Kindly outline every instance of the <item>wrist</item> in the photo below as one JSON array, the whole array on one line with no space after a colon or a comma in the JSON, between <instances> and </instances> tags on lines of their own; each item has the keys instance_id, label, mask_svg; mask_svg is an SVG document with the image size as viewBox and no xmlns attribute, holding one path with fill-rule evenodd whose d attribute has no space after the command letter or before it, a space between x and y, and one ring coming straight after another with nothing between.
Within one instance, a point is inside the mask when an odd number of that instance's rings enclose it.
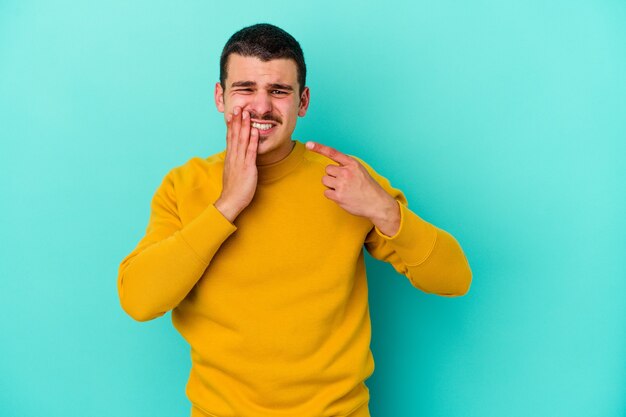
<instances>
[{"instance_id":1,"label":"wrist","mask_svg":"<svg viewBox=\"0 0 626 417\"><path fill-rule=\"evenodd\" d=\"M399 204L399 202L387 194L387 196L374 216L371 220L378 230L388 237L394 236L399 231L401 220L401 214Z\"/></svg>"},{"instance_id":2,"label":"wrist","mask_svg":"<svg viewBox=\"0 0 626 417\"><path fill-rule=\"evenodd\" d=\"M221 214L233 224L234 221L243 209L234 204L221 196L215 201L214 205Z\"/></svg>"}]
</instances>

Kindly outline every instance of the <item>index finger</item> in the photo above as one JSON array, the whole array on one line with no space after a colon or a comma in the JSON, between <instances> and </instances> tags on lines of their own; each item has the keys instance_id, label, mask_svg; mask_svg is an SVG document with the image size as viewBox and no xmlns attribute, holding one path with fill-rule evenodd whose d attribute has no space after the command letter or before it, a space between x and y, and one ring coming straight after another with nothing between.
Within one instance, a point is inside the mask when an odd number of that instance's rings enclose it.
<instances>
[{"instance_id":1,"label":"index finger","mask_svg":"<svg viewBox=\"0 0 626 417\"><path fill-rule=\"evenodd\" d=\"M344 154L331 147L310 141L306 142L306 148L320 154L325 156L338 163L342 165L347 165L352 163L353 159L347 155Z\"/></svg>"}]
</instances>

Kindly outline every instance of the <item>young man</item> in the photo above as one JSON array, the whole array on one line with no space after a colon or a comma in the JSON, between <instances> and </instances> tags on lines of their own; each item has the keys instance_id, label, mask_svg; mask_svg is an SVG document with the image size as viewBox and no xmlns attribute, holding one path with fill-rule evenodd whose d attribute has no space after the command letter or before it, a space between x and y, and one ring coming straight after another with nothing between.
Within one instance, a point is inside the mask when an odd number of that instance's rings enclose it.
<instances>
[{"instance_id":1,"label":"young man","mask_svg":"<svg viewBox=\"0 0 626 417\"><path fill-rule=\"evenodd\" d=\"M422 291L447 296L465 295L471 283L471 271L460 246L450 234L426 222L410 210L403 194L359 159L314 142L305 144L291 138L298 117L306 114L311 94L305 85L306 69L301 49L295 38L273 25L261 24L242 29L230 38L222 52L220 82L215 85L216 108L225 115L227 129L226 150L206 158L194 158L169 172L154 195L147 233L119 266L118 287L122 308L137 321L150 320L172 310L173 324L191 346L192 367L186 391L192 405L192 417L334 416L368 417L369 392L364 382L375 367L370 348L370 324L363 247L374 257L388 262Z\"/></svg>"}]
</instances>

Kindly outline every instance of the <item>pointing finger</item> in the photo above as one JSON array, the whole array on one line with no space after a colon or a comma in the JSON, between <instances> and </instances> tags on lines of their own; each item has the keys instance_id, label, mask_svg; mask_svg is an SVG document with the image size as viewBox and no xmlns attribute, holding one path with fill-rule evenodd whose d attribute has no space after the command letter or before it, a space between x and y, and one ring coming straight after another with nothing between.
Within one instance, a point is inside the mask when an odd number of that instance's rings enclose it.
<instances>
[{"instance_id":1,"label":"pointing finger","mask_svg":"<svg viewBox=\"0 0 626 417\"><path fill-rule=\"evenodd\" d=\"M338 163L342 165L348 165L353 163L353 159L347 155L344 154L328 146L313 142L309 141L306 144L306 148L310 150L325 156Z\"/></svg>"}]
</instances>

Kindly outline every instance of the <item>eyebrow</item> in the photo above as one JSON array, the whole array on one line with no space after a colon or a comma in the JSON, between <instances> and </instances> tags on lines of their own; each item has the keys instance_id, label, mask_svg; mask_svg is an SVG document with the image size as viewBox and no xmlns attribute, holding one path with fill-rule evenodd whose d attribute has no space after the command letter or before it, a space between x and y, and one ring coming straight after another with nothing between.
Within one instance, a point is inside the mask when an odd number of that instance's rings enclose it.
<instances>
[{"instance_id":1,"label":"eyebrow","mask_svg":"<svg viewBox=\"0 0 626 417\"><path fill-rule=\"evenodd\" d=\"M239 81L231 83L231 88L240 87L256 87L257 83L253 81ZM267 86L271 89L278 89L290 91L293 91L293 87L287 84L277 83L272 83Z\"/></svg>"}]
</instances>

